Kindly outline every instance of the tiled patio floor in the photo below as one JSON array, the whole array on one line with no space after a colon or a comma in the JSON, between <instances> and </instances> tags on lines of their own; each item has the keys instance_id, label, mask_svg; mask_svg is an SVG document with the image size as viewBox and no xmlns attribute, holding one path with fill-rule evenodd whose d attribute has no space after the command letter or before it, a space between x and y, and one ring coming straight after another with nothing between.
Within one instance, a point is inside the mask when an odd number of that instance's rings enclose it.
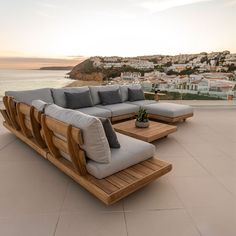
<instances>
[{"instance_id":1,"label":"tiled patio floor","mask_svg":"<svg viewBox=\"0 0 236 236\"><path fill-rule=\"evenodd\" d=\"M171 162L173 166L173 171L152 184L115 205L107 207L101 203L69 178L6 130L0 125L0 236L121 236L125 235L134 236L236 236L236 109L205 109L197 108L193 119L178 125L178 131L167 138L154 143L157 148L156 154L162 159Z\"/></svg>"}]
</instances>

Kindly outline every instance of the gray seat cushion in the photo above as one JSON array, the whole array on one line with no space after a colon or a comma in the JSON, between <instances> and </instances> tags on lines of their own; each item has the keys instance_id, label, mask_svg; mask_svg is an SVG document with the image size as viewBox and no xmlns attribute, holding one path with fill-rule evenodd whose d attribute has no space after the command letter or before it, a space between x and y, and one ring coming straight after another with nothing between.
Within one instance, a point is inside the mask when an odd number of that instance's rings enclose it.
<instances>
[{"instance_id":1,"label":"gray seat cushion","mask_svg":"<svg viewBox=\"0 0 236 236\"><path fill-rule=\"evenodd\" d=\"M104 163L109 163L111 159L111 153L107 138L102 124L100 120L96 117L85 114L78 111L69 109L65 109L54 104L45 107L45 114L60 121L70 124L82 130L83 137L84 143L81 147L85 150L87 157L97 162Z\"/></svg>"},{"instance_id":2,"label":"gray seat cushion","mask_svg":"<svg viewBox=\"0 0 236 236\"><path fill-rule=\"evenodd\" d=\"M98 107L109 110L111 111L112 117L117 116L133 113L137 113L139 108L138 106L126 103L118 103L120 104L105 105L107 106L97 105L97 107Z\"/></svg>"},{"instance_id":3,"label":"gray seat cushion","mask_svg":"<svg viewBox=\"0 0 236 236\"><path fill-rule=\"evenodd\" d=\"M154 156L155 152L155 146L149 143L124 135L117 133L117 136L121 146L120 149L111 149L111 162L107 164L103 164L95 162L90 160L88 161L86 166L89 173L99 179L101 179L111 175L117 172L127 168L138 163Z\"/></svg>"},{"instance_id":4,"label":"gray seat cushion","mask_svg":"<svg viewBox=\"0 0 236 236\"><path fill-rule=\"evenodd\" d=\"M82 92L89 91L89 90L88 86L83 86L85 87L68 87L64 88L52 89L52 94L54 102L56 105L66 108L66 98L64 93L66 92L71 93L77 93Z\"/></svg>"},{"instance_id":5,"label":"gray seat cushion","mask_svg":"<svg viewBox=\"0 0 236 236\"><path fill-rule=\"evenodd\" d=\"M93 106L95 107L90 107L78 109L78 111L79 111L86 114L99 117L107 118L111 118L111 111L106 109L103 109L99 107L97 107Z\"/></svg>"},{"instance_id":6,"label":"gray seat cushion","mask_svg":"<svg viewBox=\"0 0 236 236\"><path fill-rule=\"evenodd\" d=\"M95 105L97 105L101 103L100 97L99 96L98 91L113 91L119 89L119 85L110 85L106 86L89 86L90 91L92 98L94 106Z\"/></svg>"},{"instance_id":7,"label":"gray seat cushion","mask_svg":"<svg viewBox=\"0 0 236 236\"><path fill-rule=\"evenodd\" d=\"M144 106L149 114L153 114L174 118L172 117L177 117L193 113L193 109L191 106L179 104L169 103L154 103L156 104L151 104Z\"/></svg>"},{"instance_id":8,"label":"gray seat cushion","mask_svg":"<svg viewBox=\"0 0 236 236\"><path fill-rule=\"evenodd\" d=\"M53 103L53 98L51 93L51 89L49 88L42 88L44 89L40 89L21 91L6 91L5 94L6 96L10 96L14 97L15 100L21 102L25 103L29 105L31 105L32 101L35 100L41 100L47 103Z\"/></svg>"},{"instance_id":9,"label":"gray seat cushion","mask_svg":"<svg viewBox=\"0 0 236 236\"><path fill-rule=\"evenodd\" d=\"M141 100L139 101L130 102L128 101L125 103L129 104L136 105L140 107L144 107L146 105L158 103L154 100Z\"/></svg>"},{"instance_id":10,"label":"gray seat cushion","mask_svg":"<svg viewBox=\"0 0 236 236\"><path fill-rule=\"evenodd\" d=\"M142 87L141 86L140 84L130 84L128 85L122 85L120 86L120 90L121 94L122 102L124 102L128 100L128 88L138 89Z\"/></svg>"}]
</instances>

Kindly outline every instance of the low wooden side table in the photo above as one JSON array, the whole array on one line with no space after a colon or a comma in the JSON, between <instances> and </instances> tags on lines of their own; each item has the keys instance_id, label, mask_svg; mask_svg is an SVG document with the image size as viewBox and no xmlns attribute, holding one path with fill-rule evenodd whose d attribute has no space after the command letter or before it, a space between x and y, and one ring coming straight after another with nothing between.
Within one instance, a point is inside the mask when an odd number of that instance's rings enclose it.
<instances>
[{"instance_id":1,"label":"low wooden side table","mask_svg":"<svg viewBox=\"0 0 236 236\"><path fill-rule=\"evenodd\" d=\"M147 128L137 128L135 125L135 120L130 120L119 123L113 125L114 129L118 132L134 138L142 140L147 142L151 142L167 136L172 133L178 130L176 126L162 123L153 121L149 121L150 123L149 127Z\"/></svg>"}]
</instances>

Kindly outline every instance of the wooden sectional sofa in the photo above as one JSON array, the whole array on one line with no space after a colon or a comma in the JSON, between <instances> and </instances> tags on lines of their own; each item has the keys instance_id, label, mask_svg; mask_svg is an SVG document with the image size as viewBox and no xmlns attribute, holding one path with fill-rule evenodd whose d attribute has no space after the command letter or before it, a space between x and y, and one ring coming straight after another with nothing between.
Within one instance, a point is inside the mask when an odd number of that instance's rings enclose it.
<instances>
[{"instance_id":1,"label":"wooden sectional sofa","mask_svg":"<svg viewBox=\"0 0 236 236\"><path fill-rule=\"evenodd\" d=\"M155 149L153 145L121 134L117 134L119 140L121 144L121 149L115 149L109 148L101 122L96 116L103 116L109 118L113 121L115 121L134 116L140 105L156 104L154 101L136 101L143 104L136 105L127 101L127 87L121 91L123 105L106 108L102 106L96 93L100 89L108 89L108 87L96 87L91 93L94 103L97 103L95 111L91 108L83 108L76 111L64 108L65 104L64 91L71 91L71 88L54 90L52 89L41 89L32 91L12 92L7 92L3 100L5 108L1 112L4 118L4 126L36 151L43 157L48 160L99 199L106 204L111 204L116 202L170 171L172 167L171 164L162 161L155 158ZM32 106L32 101L37 99L45 100L37 106ZM80 91L89 87L73 88L73 91Z\"/></svg>"}]
</instances>

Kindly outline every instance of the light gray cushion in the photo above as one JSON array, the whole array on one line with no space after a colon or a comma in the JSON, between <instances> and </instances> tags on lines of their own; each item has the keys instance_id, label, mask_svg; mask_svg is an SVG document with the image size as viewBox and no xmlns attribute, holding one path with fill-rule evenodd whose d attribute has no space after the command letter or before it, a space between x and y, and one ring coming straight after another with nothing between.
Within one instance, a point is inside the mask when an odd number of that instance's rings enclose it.
<instances>
[{"instance_id":1,"label":"light gray cushion","mask_svg":"<svg viewBox=\"0 0 236 236\"><path fill-rule=\"evenodd\" d=\"M73 109L77 109L82 108L89 107L93 106L92 97L91 99L90 91L89 90L82 92L70 93L66 92L64 93L66 98L66 108Z\"/></svg>"},{"instance_id":2,"label":"light gray cushion","mask_svg":"<svg viewBox=\"0 0 236 236\"><path fill-rule=\"evenodd\" d=\"M112 117L117 116L133 113L137 113L139 108L138 106L126 103L118 103L120 104L105 105L107 106L98 105L96 106L104 109L107 109L111 111Z\"/></svg>"},{"instance_id":3,"label":"light gray cushion","mask_svg":"<svg viewBox=\"0 0 236 236\"><path fill-rule=\"evenodd\" d=\"M142 107L146 105L152 104L156 104L157 102L154 100L139 100L141 101L137 101L131 102L127 101L126 103L139 106L140 107Z\"/></svg>"},{"instance_id":4,"label":"light gray cushion","mask_svg":"<svg viewBox=\"0 0 236 236\"><path fill-rule=\"evenodd\" d=\"M56 105L66 108L66 98L64 93L66 92L71 93L75 93L84 92L89 90L88 86L83 86L85 87L69 87L54 89L52 89L52 94L54 102Z\"/></svg>"},{"instance_id":5,"label":"light gray cushion","mask_svg":"<svg viewBox=\"0 0 236 236\"><path fill-rule=\"evenodd\" d=\"M49 88L42 88L44 89L40 89L21 91L6 91L5 94L6 96L10 96L14 97L15 100L21 102L25 103L29 105L31 105L32 101L35 100L41 100L48 103L53 103L53 99L51 93L51 89Z\"/></svg>"},{"instance_id":6,"label":"light gray cushion","mask_svg":"<svg viewBox=\"0 0 236 236\"><path fill-rule=\"evenodd\" d=\"M118 88L117 90L105 91L98 91L98 92L100 99L102 105L108 105L120 103L122 102L120 94L120 90Z\"/></svg>"},{"instance_id":7,"label":"light gray cushion","mask_svg":"<svg viewBox=\"0 0 236 236\"><path fill-rule=\"evenodd\" d=\"M117 133L117 134L121 147L120 149L111 149L111 162L107 164L101 164L90 160L88 161L86 166L89 173L99 179L101 179L111 175L117 172L127 168L138 163L154 156L155 152L155 146L149 143L136 139L132 138L128 136Z\"/></svg>"},{"instance_id":8,"label":"light gray cushion","mask_svg":"<svg viewBox=\"0 0 236 236\"><path fill-rule=\"evenodd\" d=\"M105 118L99 117L100 121L101 121L107 138L110 148L120 148L120 144L117 137L116 133L109 119L107 118Z\"/></svg>"},{"instance_id":9,"label":"light gray cushion","mask_svg":"<svg viewBox=\"0 0 236 236\"><path fill-rule=\"evenodd\" d=\"M111 153L109 145L101 121L97 118L93 116L88 115L75 110L65 109L54 104L52 105L46 106L45 110L45 114L58 120L72 125L81 129L83 134L84 143L82 147L85 151L87 157L97 162L104 163L109 163L111 159Z\"/></svg>"},{"instance_id":10,"label":"light gray cushion","mask_svg":"<svg viewBox=\"0 0 236 236\"><path fill-rule=\"evenodd\" d=\"M95 107L90 107L78 109L78 111L79 111L86 114L99 117L107 118L111 118L111 111L106 109L104 109L97 107L93 106Z\"/></svg>"},{"instance_id":11,"label":"light gray cushion","mask_svg":"<svg viewBox=\"0 0 236 236\"><path fill-rule=\"evenodd\" d=\"M133 84L129 85L122 85L120 86L120 90L121 94L122 102L124 102L128 100L128 88L137 88L135 89L141 88L141 85L139 84Z\"/></svg>"},{"instance_id":12,"label":"light gray cushion","mask_svg":"<svg viewBox=\"0 0 236 236\"><path fill-rule=\"evenodd\" d=\"M172 117L176 117L188 114L193 113L193 109L191 106L179 104L169 103L157 103L155 104L151 104L144 106L149 114L154 114L169 117L174 118Z\"/></svg>"},{"instance_id":13,"label":"light gray cushion","mask_svg":"<svg viewBox=\"0 0 236 236\"><path fill-rule=\"evenodd\" d=\"M99 104L101 103L100 98L98 92L99 91L108 91L115 90L119 89L119 85L109 85L107 86L91 86L89 87L91 94L94 106L95 105Z\"/></svg>"},{"instance_id":14,"label":"light gray cushion","mask_svg":"<svg viewBox=\"0 0 236 236\"><path fill-rule=\"evenodd\" d=\"M41 100L33 100L32 102L32 106L36 108L38 111L43 112L44 112L46 106L49 105L49 104Z\"/></svg>"}]
</instances>

